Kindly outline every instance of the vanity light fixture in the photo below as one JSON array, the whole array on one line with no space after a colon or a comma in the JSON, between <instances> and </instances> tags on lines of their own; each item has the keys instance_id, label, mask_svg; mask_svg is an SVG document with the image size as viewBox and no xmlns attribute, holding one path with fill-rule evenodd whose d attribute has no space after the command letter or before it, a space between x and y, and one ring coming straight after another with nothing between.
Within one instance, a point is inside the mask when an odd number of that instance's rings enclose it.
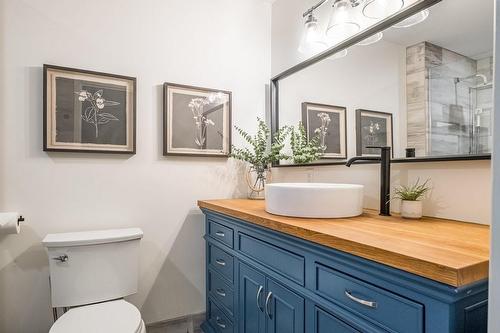
<instances>
[{"instance_id":1,"label":"vanity light fixture","mask_svg":"<svg viewBox=\"0 0 500 333\"><path fill-rule=\"evenodd\" d=\"M431 12L427 9L424 10L400 22L393 25L394 28L407 28L418 24L422 22L427 19L430 13Z\"/></svg>"},{"instance_id":2,"label":"vanity light fixture","mask_svg":"<svg viewBox=\"0 0 500 333\"><path fill-rule=\"evenodd\" d=\"M322 32L322 28L313 12L331 0L319 0L319 2L302 14L305 20L304 22L304 32L298 50L299 52L307 54L315 54L324 51L328 48L358 33L362 28L360 22L362 22L353 8L363 4L362 12L365 17L373 19L382 19L394 14L403 8L405 4L405 0L332 0L332 8L326 34ZM426 9L394 25L393 28L405 28L413 26L426 20L430 13L428 9ZM380 32L358 43L357 45L364 46L373 44L379 41L383 38L383 33ZM348 51L344 50L329 58L335 59L346 55Z\"/></svg>"},{"instance_id":3,"label":"vanity light fixture","mask_svg":"<svg viewBox=\"0 0 500 333\"><path fill-rule=\"evenodd\" d=\"M303 35L301 42L298 49L299 52L307 54L315 54L325 50L328 48L328 44L325 41L324 34L319 24L317 19L311 11L306 17L304 24L304 28Z\"/></svg>"},{"instance_id":4,"label":"vanity light fixture","mask_svg":"<svg viewBox=\"0 0 500 333\"><path fill-rule=\"evenodd\" d=\"M299 52L308 54L321 52L325 50L330 46L339 41L340 40L331 40L327 42L325 33L322 30L314 13L315 9L316 10L331 0L320 0L319 2L302 14L305 19L303 34L298 50ZM333 34L342 35L342 32L333 32L331 25L339 23L339 25L334 27L339 30L343 29L342 20L346 20L348 24L348 18L345 14L349 17L351 13L342 12L339 16L333 12L336 6L342 11L345 9L350 9L359 5L363 0L334 0L333 3L332 15L328 29L330 35L333 36ZM349 22L355 24L351 29L355 28L354 34L361 29L357 22ZM348 37L344 35L342 38Z\"/></svg>"},{"instance_id":5,"label":"vanity light fixture","mask_svg":"<svg viewBox=\"0 0 500 333\"><path fill-rule=\"evenodd\" d=\"M368 0L364 5L362 12L365 17L373 19L381 19L389 16L395 13L404 7L404 0Z\"/></svg>"},{"instance_id":6,"label":"vanity light fixture","mask_svg":"<svg viewBox=\"0 0 500 333\"><path fill-rule=\"evenodd\" d=\"M352 3L348 0L334 0L332 8L330 18L328 26L326 33L328 40L334 43L339 42L355 34L360 31L361 27L356 21L352 9L353 8Z\"/></svg>"}]
</instances>

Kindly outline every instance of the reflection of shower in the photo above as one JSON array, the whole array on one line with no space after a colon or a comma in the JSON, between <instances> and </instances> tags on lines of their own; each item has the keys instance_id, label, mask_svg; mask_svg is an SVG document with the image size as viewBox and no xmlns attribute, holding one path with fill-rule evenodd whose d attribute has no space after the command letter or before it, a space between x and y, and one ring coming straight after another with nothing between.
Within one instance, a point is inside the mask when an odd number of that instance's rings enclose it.
<instances>
[{"instance_id":1,"label":"reflection of shower","mask_svg":"<svg viewBox=\"0 0 500 333\"><path fill-rule=\"evenodd\" d=\"M429 71L429 92L430 104L429 121L431 128L429 135L429 152L436 155L453 153L458 154L481 154L490 152L492 144L492 129L493 99L492 82L488 80L489 75L477 73L460 76L444 75L451 71L447 68L439 66Z\"/></svg>"},{"instance_id":2,"label":"reflection of shower","mask_svg":"<svg viewBox=\"0 0 500 333\"><path fill-rule=\"evenodd\" d=\"M491 104L488 109L488 102L481 101L481 92L492 88L492 82L489 82L486 76L482 74L474 74L466 77L458 77L454 78L455 98L455 105L450 105L450 111L463 111L463 106L459 105L458 100L458 84L463 82L464 83L472 79L480 80L478 85L475 80L474 85L468 85L469 93L469 120L470 126L468 126L469 138L469 153L472 154L484 153L489 151L489 145L485 138L489 137L487 132L490 125L490 112Z\"/></svg>"},{"instance_id":3,"label":"reflection of shower","mask_svg":"<svg viewBox=\"0 0 500 333\"><path fill-rule=\"evenodd\" d=\"M469 76L460 78L458 77L454 79L455 84L457 84L463 81L469 80L475 78L479 78L482 80L482 84L479 85L483 85L483 86L488 84L488 81L486 76L482 74L475 74Z\"/></svg>"}]
</instances>

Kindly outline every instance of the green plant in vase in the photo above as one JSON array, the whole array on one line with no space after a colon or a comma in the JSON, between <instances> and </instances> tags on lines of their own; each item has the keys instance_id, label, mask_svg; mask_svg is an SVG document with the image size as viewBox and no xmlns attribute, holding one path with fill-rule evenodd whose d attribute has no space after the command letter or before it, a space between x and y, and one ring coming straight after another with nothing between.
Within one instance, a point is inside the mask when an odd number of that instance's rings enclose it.
<instances>
[{"instance_id":1,"label":"green plant in vase","mask_svg":"<svg viewBox=\"0 0 500 333\"><path fill-rule=\"evenodd\" d=\"M419 219L423 216L423 212L422 201L431 189L431 188L428 184L430 180L428 179L424 182L420 184L420 179L417 179L415 183L411 185L401 185L395 188L394 194L392 199L401 199L401 216L405 218Z\"/></svg>"},{"instance_id":2,"label":"green plant in vase","mask_svg":"<svg viewBox=\"0 0 500 333\"><path fill-rule=\"evenodd\" d=\"M250 147L238 148L232 145L232 152L230 156L236 159L247 162L250 166L246 176L247 183L249 187L249 198L254 199L264 199L264 187L269 177L270 165L281 160L288 160L290 157L282 152L285 145L285 140L291 130L287 125L279 129L273 136L270 143L270 130L266 124L262 119L257 118L258 124L258 128L257 133L253 136L239 127L235 126L236 131L250 144Z\"/></svg>"},{"instance_id":3,"label":"green plant in vase","mask_svg":"<svg viewBox=\"0 0 500 333\"><path fill-rule=\"evenodd\" d=\"M292 151L292 158L294 164L307 164L315 161L319 159L323 156L324 149L321 144L319 135L316 135L308 140L307 136L306 131L302 123L300 121L297 130L292 125L291 130L291 134L290 143Z\"/></svg>"}]
</instances>

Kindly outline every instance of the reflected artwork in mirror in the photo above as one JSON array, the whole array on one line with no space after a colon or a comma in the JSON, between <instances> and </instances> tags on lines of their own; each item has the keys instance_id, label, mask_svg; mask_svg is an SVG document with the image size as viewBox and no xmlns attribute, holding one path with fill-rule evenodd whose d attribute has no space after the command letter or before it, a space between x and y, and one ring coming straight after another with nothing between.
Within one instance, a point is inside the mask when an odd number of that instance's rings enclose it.
<instances>
[{"instance_id":1,"label":"reflected artwork in mirror","mask_svg":"<svg viewBox=\"0 0 500 333\"><path fill-rule=\"evenodd\" d=\"M324 34L327 51L319 50L308 59L274 77L272 81L272 129L302 121L309 135L325 133L325 151L323 157L314 163L335 163L332 158L342 159L364 155L373 155L374 151L366 147L384 145L393 147L393 158L398 161L489 159L492 147L494 0L481 0L470 6L469 0L407 0L399 11L383 18L374 20L371 25L366 23L367 17L362 15L363 4L349 8L350 18L357 17L362 30L347 34L344 40L333 43L327 37L332 15L323 15L317 8L304 14L314 14L315 39L319 40L319 34ZM320 117L320 113L328 114L330 122ZM305 40L298 37L298 43ZM291 162L282 161L281 165Z\"/></svg>"},{"instance_id":2,"label":"reflected artwork in mirror","mask_svg":"<svg viewBox=\"0 0 500 333\"><path fill-rule=\"evenodd\" d=\"M322 152L322 158L330 158L343 159L347 158L346 135L346 108L337 106L311 103L302 103L302 123L306 130L308 139L317 136Z\"/></svg>"},{"instance_id":3,"label":"reflected artwork in mirror","mask_svg":"<svg viewBox=\"0 0 500 333\"><path fill-rule=\"evenodd\" d=\"M357 146L356 151L356 156L376 156L380 155L380 149L375 147L391 147L393 153L393 127L392 114L383 112L359 109L356 112L356 142Z\"/></svg>"}]
</instances>

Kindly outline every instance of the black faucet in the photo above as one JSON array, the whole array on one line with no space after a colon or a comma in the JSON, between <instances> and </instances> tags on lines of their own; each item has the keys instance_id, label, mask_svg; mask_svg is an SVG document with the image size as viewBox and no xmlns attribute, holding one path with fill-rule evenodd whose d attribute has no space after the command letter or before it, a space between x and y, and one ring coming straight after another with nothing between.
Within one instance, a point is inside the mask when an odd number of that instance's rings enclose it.
<instances>
[{"instance_id":1,"label":"black faucet","mask_svg":"<svg viewBox=\"0 0 500 333\"><path fill-rule=\"evenodd\" d=\"M347 168L351 166L353 162L366 160L367 161L380 161L381 167L380 192L380 215L385 216L390 216L390 180L391 158L391 147L366 147L369 148L381 148L381 156L360 156L354 157L348 160L346 164Z\"/></svg>"}]
</instances>

